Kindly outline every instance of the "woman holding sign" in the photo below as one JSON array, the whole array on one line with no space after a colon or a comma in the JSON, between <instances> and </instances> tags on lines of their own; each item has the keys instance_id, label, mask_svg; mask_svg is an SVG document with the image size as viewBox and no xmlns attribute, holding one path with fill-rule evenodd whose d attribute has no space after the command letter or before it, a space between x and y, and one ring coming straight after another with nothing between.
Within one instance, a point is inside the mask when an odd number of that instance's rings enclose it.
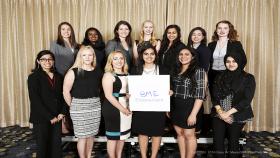
<instances>
[{"instance_id":1,"label":"woman holding sign","mask_svg":"<svg viewBox=\"0 0 280 158\"><path fill-rule=\"evenodd\" d=\"M151 158L156 158L160 145L161 141L161 137L164 133L165 121L165 112L142 112L138 111L133 113L132 128L133 132L138 134L141 156L142 158L146 158L147 156L148 137L152 137L152 149ZM137 65L139 65L131 70L131 75L160 75L167 74L168 71L162 67L160 67L156 64L157 62L156 50L154 46L151 44L149 44L142 48L140 52Z\"/></svg>"},{"instance_id":2,"label":"woman holding sign","mask_svg":"<svg viewBox=\"0 0 280 158\"><path fill-rule=\"evenodd\" d=\"M173 98L173 106L171 112L171 119L177 134L177 140L179 147L180 152L180 156L183 158L187 157L190 158L195 156L196 149L197 145L197 140L195 134L195 130L197 118L197 115L202 105L203 100L205 97L205 91L207 83L206 78L206 74L203 69L198 67L198 65L194 50L188 47L183 47L185 48L181 49L177 58L177 67L173 70L172 75L172 85L174 93Z\"/></svg>"}]
</instances>

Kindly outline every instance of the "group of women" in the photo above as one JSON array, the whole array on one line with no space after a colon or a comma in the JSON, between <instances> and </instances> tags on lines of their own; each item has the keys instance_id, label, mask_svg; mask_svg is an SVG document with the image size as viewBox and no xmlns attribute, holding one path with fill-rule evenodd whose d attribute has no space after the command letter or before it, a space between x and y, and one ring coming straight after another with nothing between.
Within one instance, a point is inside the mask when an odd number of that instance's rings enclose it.
<instances>
[{"instance_id":1,"label":"group of women","mask_svg":"<svg viewBox=\"0 0 280 158\"><path fill-rule=\"evenodd\" d=\"M28 85L31 107L30 122L33 123L38 147L37 157L61 157L60 141L61 125L67 114L68 107L73 123L74 133L78 140L77 147L80 158L90 158L95 136L98 132L102 113L105 124L105 134L107 138L107 151L110 158L121 158L125 139L129 138L131 131L138 135L141 157L147 157L149 137L152 138L152 147L150 157L155 158L158 152L166 123L166 117L170 120L176 132L181 157L195 157L197 143L195 132L199 119L203 102L206 98L206 93L208 82L213 106L212 110L215 153L217 157L225 157L226 153L233 157L239 157L239 137L245 123L253 118L253 113L250 105L254 95L255 87L255 81L254 76L244 71L247 60L242 45L237 39L237 33L232 24L225 20L218 22L212 38L212 42L207 45L207 38L206 31L200 27L193 28L189 34L187 46L181 40L181 31L179 25L168 25L161 40L156 38L154 24L148 20L143 23L139 39L134 41L131 37L132 28L128 22L119 20L114 29L114 38L105 45L101 33L95 28L88 28L81 46L76 42L73 28L69 23L63 22L58 27L58 35L57 40L51 43L50 51L44 50L37 55L33 71L28 78ZM171 97L171 111L166 113L153 111L147 112L135 111L131 112L128 104L129 96L127 79L127 75L170 75L171 80L169 93ZM227 136L229 143L228 151L225 151L224 141ZM99 98L104 90L104 99ZM68 131L62 124L62 130Z\"/></svg>"}]
</instances>

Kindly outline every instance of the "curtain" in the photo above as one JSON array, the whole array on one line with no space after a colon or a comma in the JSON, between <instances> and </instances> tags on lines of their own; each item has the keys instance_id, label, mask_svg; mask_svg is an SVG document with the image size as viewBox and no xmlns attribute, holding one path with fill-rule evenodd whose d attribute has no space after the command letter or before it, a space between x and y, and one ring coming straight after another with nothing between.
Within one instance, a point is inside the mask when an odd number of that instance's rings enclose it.
<instances>
[{"instance_id":1,"label":"curtain","mask_svg":"<svg viewBox=\"0 0 280 158\"><path fill-rule=\"evenodd\" d=\"M257 87L253 103L253 108L255 116L253 122L248 124L247 130L260 131L269 131L274 132L280 130L280 106L280 84L276 81L280 81L280 67L278 63L280 58L279 52L280 48L280 10L280 2L277 0L268 0L266 1L258 0L159 0L66 0L0 0L0 61L0 127L3 127L12 125L29 126L29 103L27 87L27 77L34 65L36 54L43 49L49 49L50 42L56 39L57 35L57 27L61 22L66 21L72 24L78 42L82 42L85 30L89 27L95 27L99 29L106 41L113 38L113 30L116 23L121 20L125 20L129 22L133 29L132 34L135 40L139 38L139 31L143 21L149 19L154 22L156 31L157 38L161 38L166 26L174 23L180 25L182 32L182 41L187 41L189 31L194 27L199 26L205 28L208 34L208 41L209 43L217 22L224 19L231 21L237 30L239 35L239 39L242 43L249 61L245 70L255 75Z\"/></svg>"},{"instance_id":2,"label":"curtain","mask_svg":"<svg viewBox=\"0 0 280 158\"><path fill-rule=\"evenodd\" d=\"M258 0L197 0L168 0L168 16L167 24L177 24L181 27L183 40L187 42L188 35L191 29L197 26L200 26L204 28L208 34L208 42L210 42L217 22L225 19L231 21L238 33L239 39L242 43L248 59L248 63L246 67L246 71L255 75L256 83L256 90L254 99L252 103L255 116L252 123L247 124L247 131L251 130L258 131L270 131L274 132L280 130L280 117L279 94L280 90L279 81L279 50L280 40L279 36L280 22L279 18L280 14L279 10L280 4L278 0L268 0L266 1Z\"/></svg>"}]
</instances>

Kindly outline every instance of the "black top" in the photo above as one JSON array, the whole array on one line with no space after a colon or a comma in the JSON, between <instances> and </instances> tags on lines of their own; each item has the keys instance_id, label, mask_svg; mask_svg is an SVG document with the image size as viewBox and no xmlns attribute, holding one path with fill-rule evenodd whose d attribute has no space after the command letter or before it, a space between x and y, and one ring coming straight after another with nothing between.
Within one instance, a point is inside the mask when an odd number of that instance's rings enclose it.
<instances>
[{"instance_id":1,"label":"black top","mask_svg":"<svg viewBox=\"0 0 280 158\"><path fill-rule=\"evenodd\" d=\"M159 51L159 65L162 65L166 67L169 71L173 69L176 65L176 59L178 56L180 50L184 47L185 47L185 44L180 41L179 42L175 44L177 45L173 44L168 50L167 47L162 47Z\"/></svg>"},{"instance_id":2,"label":"black top","mask_svg":"<svg viewBox=\"0 0 280 158\"><path fill-rule=\"evenodd\" d=\"M103 69L104 68L106 64L105 53L105 47L104 49L100 49L94 48L94 49L96 56L96 61L98 66Z\"/></svg>"},{"instance_id":3,"label":"black top","mask_svg":"<svg viewBox=\"0 0 280 158\"><path fill-rule=\"evenodd\" d=\"M51 79L49 77L44 71L40 70L36 70L35 72L31 73L28 77L28 87L30 103L31 108L30 111L30 120L28 120L32 123L49 123L51 119L58 116L58 114L65 114L66 112L66 105L64 101L62 92L63 80L62 76L57 73L54 73L54 77L55 78Z\"/></svg>"},{"instance_id":4,"label":"black top","mask_svg":"<svg viewBox=\"0 0 280 158\"><path fill-rule=\"evenodd\" d=\"M75 79L72 88L71 93L72 97L77 98L86 98L99 97L100 92L100 88L102 76L103 74L100 68L98 67L97 66L94 70L90 71L87 71L82 69L81 68L79 72L77 67L72 69L73 70L75 75Z\"/></svg>"},{"instance_id":5,"label":"black top","mask_svg":"<svg viewBox=\"0 0 280 158\"><path fill-rule=\"evenodd\" d=\"M240 53L242 57L242 62L245 66L247 62L247 60L246 55L242 45L240 42L241 41L228 41L227 46L227 50L226 54L231 53ZM210 65L210 69L212 69L213 59L213 54L215 50L217 43L217 41L214 41L210 43L209 42L208 46L211 51L212 54L211 55Z\"/></svg>"},{"instance_id":6,"label":"black top","mask_svg":"<svg viewBox=\"0 0 280 158\"><path fill-rule=\"evenodd\" d=\"M251 102L254 96L256 85L255 79L253 75L248 73L244 73L241 77L243 78L240 81L240 85L238 85L238 88L235 93L234 91L232 102L232 108L234 108L238 111L237 112L233 114L234 120L237 121L243 121L245 120L253 117L253 112L251 106ZM213 89L214 94L212 97L212 102L213 106L211 114L216 115L215 105L220 105L220 103L221 99L218 99L218 96L216 96L217 92L215 91L219 91L221 87L217 86L219 85L215 82L219 79L219 75L215 81ZM224 74L219 74L222 75Z\"/></svg>"},{"instance_id":7,"label":"black top","mask_svg":"<svg viewBox=\"0 0 280 158\"><path fill-rule=\"evenodd\" d=\"M199 65L199 66L205 70L205 72L208 72L210 64L211 55L211 51L206 45L202 44L200 44L195 50L197 54Z\"/></svg>"}]
</instances>

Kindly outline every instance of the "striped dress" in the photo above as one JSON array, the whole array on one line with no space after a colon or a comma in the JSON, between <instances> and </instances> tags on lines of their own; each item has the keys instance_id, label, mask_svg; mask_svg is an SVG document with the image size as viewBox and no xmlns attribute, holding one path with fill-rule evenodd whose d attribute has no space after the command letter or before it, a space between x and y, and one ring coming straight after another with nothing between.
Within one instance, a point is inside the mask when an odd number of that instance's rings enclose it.
<instances>
[{"instance_id":1,"label":"striped dress","mask_svg":"<svg viewBox=\"0 0 280 158\"><path fill-rule=\"evenodd\" d=\"M131 125L132 116L131 115L127 116L122 113L106 99L105 99L104 103L102 107L102 115L104 116L106 133L105 132L107 139L112 140L124 140L130 137ZM123 107L127 107L128 105L127 99L125 98L125 94L127 91L127 75L114 74L115 78L115 82L113 84L113 95L120 103Z\"/></svg>"},{"instance_id":2,"label":"striped dress","mask_svg":"<svg viewBox=\"0 0 280 158\"><path fill-rule=\"evenodd\" d=\"M101 105L99 97L99 91L102 77L102 73L100 69L95 69L91 71L82 70L78 71L77 67L73 69L75 75L75 79L71 90L72 100L70 108L70 115L73 122L74 132L75 136L79 138L85 138L93 136L97 134L99 130L100 121L101 117Z\"/></svg>"}]
</instances>

